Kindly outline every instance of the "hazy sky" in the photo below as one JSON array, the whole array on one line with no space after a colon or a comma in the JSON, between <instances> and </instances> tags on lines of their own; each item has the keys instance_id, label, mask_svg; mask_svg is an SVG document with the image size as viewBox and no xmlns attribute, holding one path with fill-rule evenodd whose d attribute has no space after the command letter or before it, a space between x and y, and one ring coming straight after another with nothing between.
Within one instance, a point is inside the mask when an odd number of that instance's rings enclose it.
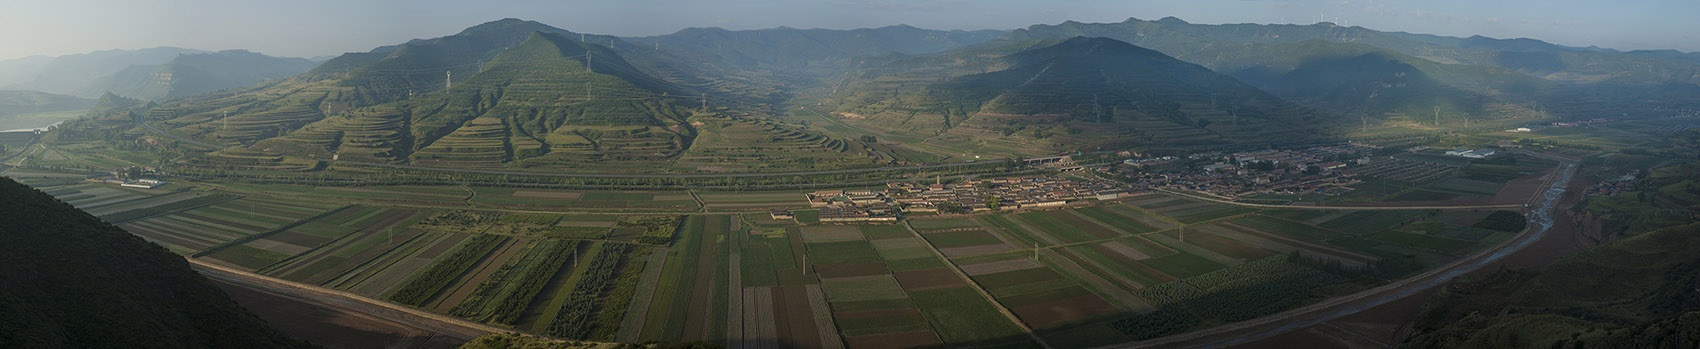
<instances>
[{"instance_id":1,"label":"hazy sky","mask_svg":"<svg viewBox=\"0 0 1700 349\"><path fill-rule=\"evenodd\" d=\"M571 31L630 36L666 34L688 27L716 26L731 29L754 29L780 26L841 29L906 24L929 29L1008 29L1073 20L1084 22L1116 22L1132 17L1150 20L1172 15L1195 23L1313 23L1320 19L1381 30L1464 36L1475 34L1501 38L1528 37L1571 46L1595 45L1621 49L1675 49L1700 52L1700 21L1695 20L1700 0L1053 0L640 0L602 1L526 0L123 0L0 0L0 60L35 55L61 55L101 50L172 46L209 50L248 49L274 55L309 57L361 51L410 39L444 36L479 23L507 17L535 20Z\"/></svg>"}]
</instances>

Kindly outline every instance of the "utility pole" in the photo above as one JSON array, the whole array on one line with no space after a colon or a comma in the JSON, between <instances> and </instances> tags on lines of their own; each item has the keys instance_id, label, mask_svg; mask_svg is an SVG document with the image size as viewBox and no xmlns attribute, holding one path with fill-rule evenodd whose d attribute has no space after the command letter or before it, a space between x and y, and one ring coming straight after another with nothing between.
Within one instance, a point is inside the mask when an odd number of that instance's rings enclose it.
<instances>
[{"instance_id":1,"label":"utility pole","mask_svg":"<svg viewBox=\"0 0 1700 349\"><path fill-rule=\"evenodd\" d=\"M1094 102L1093 100L1094 107L1094 111L1097 123L1103 124L1103 119L1101 111L1101 106L1099 103L1098 94L1093 94Z\"/></svg>"}]
</instances>

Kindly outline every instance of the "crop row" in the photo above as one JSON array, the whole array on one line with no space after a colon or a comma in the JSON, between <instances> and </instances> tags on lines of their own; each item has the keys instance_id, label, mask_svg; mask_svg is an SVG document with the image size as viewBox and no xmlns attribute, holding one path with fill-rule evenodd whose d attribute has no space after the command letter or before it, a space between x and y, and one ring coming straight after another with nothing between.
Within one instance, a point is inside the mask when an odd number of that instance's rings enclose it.
<instances>
[{"instance_id":1,"label":"crop row","mask_svg":"<svg viewBox=\"0 0 1700 349\"><path fill-rule=\"evenodd\" d=\"M1113 322L1115 328L1136 340L1154 338L1188 331L1201 324L1241 321L1290 309L1313 299L1312 291L1320 287L1346 281L1337 275L1287 262L1287 257L1276 256L1249 263L1247 268L1236 267L1139 291L1140 296L1152 301L1159 307L1156 311L1132 316Z\"/></svg>"},{"instance_id":2,"label":"crop row","mask_svg":"<svg viewBox=\"0 0 1700 349\"><path fill-rule=\"evenodd\" d=\"M564 226L554 226L548 231L547 236L551 238L568 239L583 239L587 240L604 239L608 234L611 228L603 227L586 227Z\"/></svg>"},{"instance_id":3,"label":"crop row","mask_svg":"<svg viewBox=\"0 0 1700 349\"><path fill-rule=\"evenodd\" d=\"M563 265L576 254L568 251L576 250L582 242L563 242L549 244L543 253L544 258L542 262L533 268L520 279L520 284L499 303L493 314L493 321L502 324L515 324L524 313L533 300L547 285Z\"/></svg>"},{"instance_id":4,"label":"crop row","mask_svg":"<svg viewBox=\"0 0 1700 349\"><path fill-rule=\"evenodd\" d=\"M579 339L588 337L588 329L592 315L592 310L603 290L607 289L612 277L619 271L620 261L629 249L630 245L615 243L604 244L596 259L588 265L581 278L572 290L559 313L547 329L548 334L557 337Z\"/></svg>"},{"instance_id":5,"label":"crop row","mask_svg":"<svg viewBox=\"0 0 1700 349\"><path fill-rule=\"evenodd\" d=\"M639 243L661 245L669 244L673 239L674 235L682 221L679 216L662 216L658 217L625 217L620 220L620 224L626 226L636 226L645 228L645 231L634 241Z\"/></svg>"},{"instance_id":6,"label":"crop row","mask_svg":"<svg viewBox=\"0 0 1700 349\"><path fill-rule=\"evenodd\" d=\"M236 199L239 197L229 194L214 194L206 196L140 209L121 212L100 217L104 220L110 222L121 222L138 219L174 211L194 208Z\"/></svg>"},{"instance_id":7,"label":"crop row","mask_svg":"<svg viewBox=\"0 0 1700 349\"><path fill-rule=\"evenodd\" d=\"M507 239L505 237L494 235L478 235L469 240L466 245L459 249L453 254L442 259L390 296L390 300L406 305L419 306L433 297L481 259Z\"/></svg>"}]
</instances>

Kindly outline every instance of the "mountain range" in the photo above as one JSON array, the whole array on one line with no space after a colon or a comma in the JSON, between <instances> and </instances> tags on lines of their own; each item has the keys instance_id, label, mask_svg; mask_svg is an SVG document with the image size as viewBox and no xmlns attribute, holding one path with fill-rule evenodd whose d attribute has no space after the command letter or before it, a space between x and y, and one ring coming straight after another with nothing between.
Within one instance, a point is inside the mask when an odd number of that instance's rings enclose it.
<instances>
[{"instance_id":1,"label":"mountain range","mask_svg":"<svg viewBox=\"0 0 1700 349\"><path fill-rule=\"evenodd\" d=\"M87 98L96 98L107 92L148 100L160 100L187 96L225 89L250 86L264 81L298 75L318 65L316 61L299 58L275 57L242 50L211 52L170 47L158 47L138 50L113 50L54 57L34 56L0 62L0 87L11 90L29 90Z\"/></svg>"},{"instance_id":2,"label":"mountain range","mask_svg":"<svg viewBox=\"0 0 1700 349\"><path fill-rule=\"evenodd\" d=\"M1325 23L1309 25L1202 25L1168 18L1104 23L1069 22L1004 31L941 31L902 26L849 30L779 28L741 31L694 27L663 36L625 37L577 33L532 21L506 19L480 24L455 34L339 55L301 74L237 89L194 95L187 86L164 94L166 100L138 111L160 128L226 148L211 158L251 162L257 153L453 167L504 168L559 168L680 172L865 167L924 153L946 158L966 153L1010 157L1079 150L1302 142L1340 136L1348 128L1372 121L1452 126L1468 120L1540 120L1652 115L1700 104L1697 65L1680 52L1631 52L1561 46L1530 39L1461 38L1380 31ZM762 156L767 162L753 168L740 161L775 148L805 156ZM131 87L147 73L122 74Z\"/></svg>"}]
</instances>

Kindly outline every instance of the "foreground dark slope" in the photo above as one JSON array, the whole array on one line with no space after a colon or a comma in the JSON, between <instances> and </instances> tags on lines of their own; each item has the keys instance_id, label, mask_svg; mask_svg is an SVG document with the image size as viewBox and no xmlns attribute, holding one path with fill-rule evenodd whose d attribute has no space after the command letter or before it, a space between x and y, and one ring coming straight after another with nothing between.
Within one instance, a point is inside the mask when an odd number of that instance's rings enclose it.
<instances>
[{"instance_id":1,"label":"foreground dark slope","mask_svg":"<svg viewBox=\"0 0 1700 349\"><path fill-rule=\"evenodd\" d=\"M1459 347L1482 348L1519 347L1692 348L1700 346L1700 286L1700 255L1693 252L1700 243L1700 223L1695 223L1694 212L1700 212L1700 180L1693 175L1700 166L1692 164L1653 170L1645 190L1589 198L1578 210L1586 217L1597 217L1611 236L1629 237L1563 259L1544 270L1505 270L1456 280L1429 301L1412 327L1418 332L1403 345L1411 347Z\"/></svg>"},{"instance_id":2,"label":"foreground dark slope","mask_svg":"<svg viewBox=\"0 0 1700 349\"><path fill-rule=\"evenodd\" d=\"M7 179L0 179L0 209L7 213L0 217L0 347L187 347L232 348L294 347L305 346L274 331L264 322L243 309L196 272L182 258L29 187Z\"/></svg>"}]
</instances>

